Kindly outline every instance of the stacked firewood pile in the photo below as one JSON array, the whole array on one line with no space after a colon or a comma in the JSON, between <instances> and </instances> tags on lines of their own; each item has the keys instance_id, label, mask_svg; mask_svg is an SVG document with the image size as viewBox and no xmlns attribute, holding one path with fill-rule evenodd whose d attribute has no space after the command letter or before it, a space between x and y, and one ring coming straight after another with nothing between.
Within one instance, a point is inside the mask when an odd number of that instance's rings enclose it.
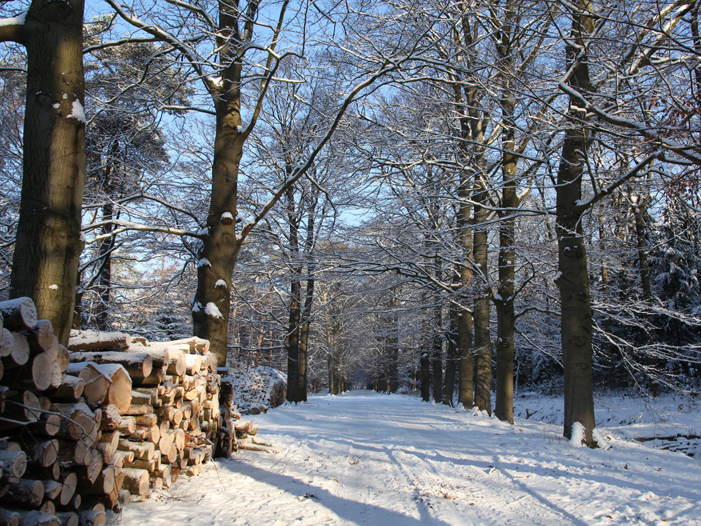
<instances>
[{"instance_id":1,"label":"stacked firewood pile","mask_svg":"<svg viewBox=\"0 0 701 526\"><path fill-rule=\"evenodd\" d=\"M0 303L0 419L0 525L99 526L106 523L105 510L119 511L127 501L143 500L150 489L170 487L180 474L197 475L203 463L214 456L228 456L238 448L237 435L246 438L255 432L251 423L234 422L239 415L233 402L233 386L229 378L222 382L207 340L193 338L172 342L150 342L121 333L73 332L67 349L59 344L48 320L38 320L32 299L21 298ZM245 425L250 432L237 430Z\"/></svg>"}]
</instances>

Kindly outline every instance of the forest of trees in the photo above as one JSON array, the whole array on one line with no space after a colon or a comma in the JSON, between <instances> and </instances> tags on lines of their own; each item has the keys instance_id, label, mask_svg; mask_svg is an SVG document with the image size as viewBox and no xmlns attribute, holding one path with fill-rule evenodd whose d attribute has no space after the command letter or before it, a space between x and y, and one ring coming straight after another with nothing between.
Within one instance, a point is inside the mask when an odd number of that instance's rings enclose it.
<instances>
[{"instance_id":1,"label":"forest of trees","mask_svg":"<svg viewBox=\"0 0 701 526\"><path fill-rule=\"evenodd\" d=\"M701 30L698 0L593 2L588 0L396 1L229 0L15 1L2 2L0 85L0 273L1 298L30 296L64 341L71 327L126 331L159 340L195 335L209 339L221 365L270 365L288 373L288 401L305 401L309 391L370 387L387 393L419 390L423 399L482 410L513 423L514 389L528 386L564 395L566 437L579 421L593 447L594 389L634 388L650 397L670 389L697 391L701 372Z\"/></svg>"}]
</instances>

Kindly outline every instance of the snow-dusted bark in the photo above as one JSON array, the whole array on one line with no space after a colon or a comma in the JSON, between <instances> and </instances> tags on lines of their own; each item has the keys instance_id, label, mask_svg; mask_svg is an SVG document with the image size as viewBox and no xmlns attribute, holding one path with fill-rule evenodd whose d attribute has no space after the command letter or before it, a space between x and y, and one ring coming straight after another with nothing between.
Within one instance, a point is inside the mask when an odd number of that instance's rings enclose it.
<instances>
[{"instance_id":1,"label":"snow-dusted bark","mask_svg":"<svg viewBox=\"0 0 701 526\"><path fill-rule=\"evenodd\" d=\"M49 319L61 343L67 344L73 313L78 263L83 244L80 233L80 219L85 173L85 119L82 111L84 99L83 49L83 0L48 2L34 0L25 14L0 24L0 40L11 40L23 44L27 51L27 93L24 132L24 163L20 215L16 240L10 289L10 297L28 296L34 300L40 317Z\"/></svg>"}]
</instances>

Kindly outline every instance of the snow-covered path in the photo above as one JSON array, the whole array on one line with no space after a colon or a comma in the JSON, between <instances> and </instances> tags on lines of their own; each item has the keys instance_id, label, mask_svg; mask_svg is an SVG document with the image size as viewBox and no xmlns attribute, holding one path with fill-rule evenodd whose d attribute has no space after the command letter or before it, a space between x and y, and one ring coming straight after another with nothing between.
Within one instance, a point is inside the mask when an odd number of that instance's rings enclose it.
<instances>
[{"instance_id":1,"label":"snow-covered path","mask_svg":"<svg viewBox=\"0 0 701 526\"><path fill-rule=\"evenodd\" d=\"M522 419L512 426L479 414L421 402L411 397L356 391L340 396L313 396L307 404L281 407L253 418L260 427L262 438L272 442L283 451L276 455L244 451L231 460L213 462L198 478L179 480L171 494L164 493L141 504L127 505L122 520L123 526L159 525L280 525L363 524L383 526L420 525L516 525L701 524L701 468L699 460L634 442L610 438L611 449L572 448L561 436L561 427Z\"/></svg>"}]
</instances>

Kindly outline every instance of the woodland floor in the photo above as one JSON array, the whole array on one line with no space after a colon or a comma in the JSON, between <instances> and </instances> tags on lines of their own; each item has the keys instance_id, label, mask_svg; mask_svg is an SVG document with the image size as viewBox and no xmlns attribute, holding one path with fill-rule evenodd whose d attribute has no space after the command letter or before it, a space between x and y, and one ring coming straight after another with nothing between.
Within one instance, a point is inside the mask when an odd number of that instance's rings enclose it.
<instances>
[{"instance_id":1,"label":"woodland floor","mask_svg":"<svg viewBox=\"0 0 701 526\"><path fill-rule=\"evenodd\" d=\"M701 525L701 447L697 438L701 433L701 412L688 398L668 396L656 401L654 409L636 397L608 396L597 399L597 422L610 448L594 450L574 447L561 436L561 399L532 395L516 398L518 417L513 427L483 414L420 402L416 397L356 391L339 396L312 396L307 404L283 406L252 418L260 427L260 437L275 444L282 453L272 454L243 451L230 460L211 462L199 477L179 480L170 492L159 492L145 503L128 505L119 521L125 526L223 525L375 525L384 526L421 525L551 525L668 524ZM684 434L692 439L639 441L634 438L667 437ZM698 447L696 459L674 449L692 452Z\"/></svg>"}]
</instances>

